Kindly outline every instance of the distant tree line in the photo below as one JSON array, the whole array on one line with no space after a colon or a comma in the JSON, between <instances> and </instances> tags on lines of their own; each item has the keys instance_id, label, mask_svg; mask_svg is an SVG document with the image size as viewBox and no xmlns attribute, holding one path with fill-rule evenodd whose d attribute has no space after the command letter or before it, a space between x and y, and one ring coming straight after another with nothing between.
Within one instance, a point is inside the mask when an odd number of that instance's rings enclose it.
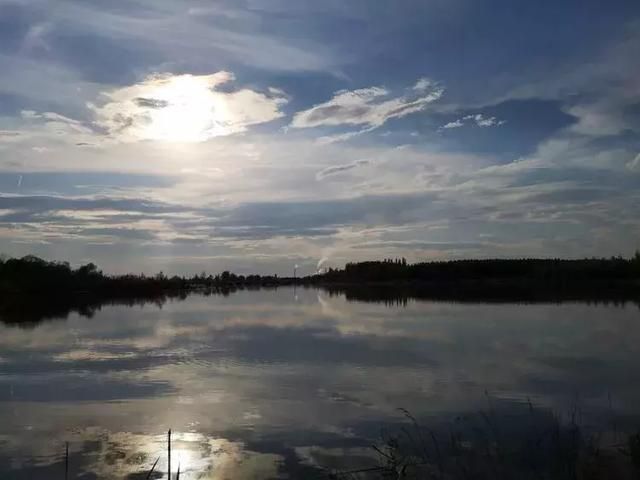
<instances>
[{"instance_id":1,"label":"distant tree line","mask_svg":"<svg viewBox=\"0 0 640 480\"><path fill-rule=\"evenodd\" d=\"M237 285L270 285L287 281L276 276L237 275L227 271L214 275L203 273L190 276L166 276L163 272L150 276L144 274L108 275L103 273L95 264L91 263L73 269L68 262L50 262L32 255L19 258L0 258L0 292L11 292L34 293L63 291L88 292L119 292L123 294L129 293L133 295L151 294L168 290L190 290L200 288L212 288Z\"/></svg>"},{"instance_id":2,"label":"distant tree line","mask_svg":"<svg viewBox=\"0 0 640 480\"><path fill-rule=\"evenodd\" d=\"M87 291L120 291L135 294L174 290L191 290L201 288L227 288L235 286L272 286L292 284L378 284L391 283L399 285L408 284L452 284L486 282L562 285L610 282L622 282L636 284L640 279L640 251L630 258L616 257L572 260L564 259L498 259L438 261L409 264L404 258L348 263L341 269L329 269L325 272L305 277L296 278L273 275L238 275L228 271L214 275L204 272L191 276L167 276L162 272L151 276L143 274L106 275L93 262L73 269L68 262L51 262L31 255L20 258L0 258L0 292Z\"/></svg>"},{"instance_id":3,"label":"distant tree line","mask_svg":"<svg viewBox=\"0 0 640 480\"><path fill-rule=\"evenodd\" d=\"M330 269L313 277L312 282L333 294L343 295L350 301L380 302L405 305L408 300L438 300L470 302L556 302L572 300L577 301L623 303L627 301L640 303L640 251L631 258L616 257L573 260L561 259L514 259L462 260L408 264L404 258L346 264L343 269Z\"/></svg>"},{"instance_id":4,"label":"distant tree line","mask_svg":"<svg viewBox=\"0 0 640 480\"><path fill-rule=\"evenodd\" d=\"M199 274L191 276L166 276L163 272L150 276L144 274L106 275L93 262L73 269L68 262L52 262L31 255L20 258L0 257L0 322L25 326L33 325L44 320L64 318L72 312L89 318L104 305L130 305L153 303L162 306L168 299L185 299L188 294L196 292L205 295L227 295L238 289L265 288L287 283L288 279L280 279L276 276L238 275L225 271L216 275Z\"/></svg>"},{"instance_id":5,"label":"distant tree line","mask_svg":"<svg viewBox=\"0 0 640 480\"><path fill-rule=\"evenodd\" d=\"M607 258L592 258L575 260L561 259L496 259L439 261L408 264L404 258L379 261L368 261L356 263L347 263L343 269L330 269L313 277L317 280L333 283L340 282L430 282L452 282L476 280L525 279L531 281L550 282L565 282L569 283L608 280L629 280L640 279L640 252L636 252L632 258L615 257Z\"/></svg>"},{"instance_id":6,"label":"distant tree line","mask_svg":"<svg viewBox=\"0 0 640 480\"><path fill-rule=\"evenodd\" d=\"M28 325L45 319L63 318L71 312L90 317L105 304L132 304L151 302L161 305L169 299L182 299L192 292L208 295L227 295L239 289L272 288L289 285L314 286L353 301L382 302L392 305L406 305L409 300L437 300L483 302L511 302L516 301L539 302L575 300L584 301L625 302L630 300L640 304L640 252L631 258L586 259L580 260L548 259L483 260L464 260L408 264L403 258L345 264L344 269L330 269L323 273L298 278L263 275L237 275L228 271L213 275L204 272L191 276L166 276L163 272L150 276L144 274L106 275L93 262L73 269L67 262L51 262L32 256L17 258L0 257L0 322Z\"/></svg>"}]
</instances>

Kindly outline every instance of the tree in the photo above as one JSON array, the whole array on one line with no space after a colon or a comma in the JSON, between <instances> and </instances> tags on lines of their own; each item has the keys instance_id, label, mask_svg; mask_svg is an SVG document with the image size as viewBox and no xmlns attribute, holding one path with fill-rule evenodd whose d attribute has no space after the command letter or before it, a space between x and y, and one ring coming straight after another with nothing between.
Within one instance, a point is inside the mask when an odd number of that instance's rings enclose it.
<instances>
[{"instance_id":1,"label":"tree","mask_svg":"<svg viewBox=\"0 0 640 480\"><path fill-rule=\"evenodd\" d=\"M98 269L96 265L94 263L90 263L79 267L78 272L78 274L82 276L86 276L93 275L98 273Z\"/></svg>"}]
</instances>

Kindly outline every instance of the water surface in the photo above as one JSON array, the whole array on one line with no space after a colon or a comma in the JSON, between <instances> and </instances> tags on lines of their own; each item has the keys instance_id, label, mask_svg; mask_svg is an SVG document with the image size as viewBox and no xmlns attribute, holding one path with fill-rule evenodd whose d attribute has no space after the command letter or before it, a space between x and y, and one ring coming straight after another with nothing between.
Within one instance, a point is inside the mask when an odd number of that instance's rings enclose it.
<instances>
[{"instance_id":1,"label":"water surface","mask_svg":"<svg viewBox=\"0 0 640 480\"><path fill-rule=\"evenodd\" d=\"M180 463L183 479L327 478L322 468L344 469L372 463L371 445L384 429L391 429L406 422L398 407L406 408L423 423L443 424L484 409L514 418L531 405L539 412L567 412L578 407L585 423L605 428L638 425L640 410L640 311L636 305L540 304L477 304L408 301L405 305L353 302L314 289L286 289L238 292L226 297L196 295L158 305L104 306L90 318L76 314L27 326L0 324L0 479L63 478L65 441L70 443L71 478L135 479L160 456L159 469L164 472L166 430L174 430L173 469Z\"/></svg>"}]
</instances>

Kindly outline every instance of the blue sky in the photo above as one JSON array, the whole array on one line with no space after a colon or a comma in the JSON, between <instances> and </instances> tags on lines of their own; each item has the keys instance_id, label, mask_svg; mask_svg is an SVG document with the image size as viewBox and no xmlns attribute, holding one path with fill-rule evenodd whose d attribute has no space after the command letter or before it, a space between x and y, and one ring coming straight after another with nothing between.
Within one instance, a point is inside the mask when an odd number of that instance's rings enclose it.
<instances>
[{"instance_id":1,"label":"blue sky","mask_svg":"<svg viewBox=\"0 0 640 480\"><path fill-rule=\"evenodd\" d=\"M295 263L307 274L320 264L338 266L347 261L404 255L410 261L470 257L630 255L640 244L640 6L637 1L473 1L469 0L325 1L246 0L242 1L113 0L0 0L0 236L3 254L33 254L79 263L93 260L110 272L163 270L178 273L226 269L287 274Z\"/></svg>"}]
</instances>

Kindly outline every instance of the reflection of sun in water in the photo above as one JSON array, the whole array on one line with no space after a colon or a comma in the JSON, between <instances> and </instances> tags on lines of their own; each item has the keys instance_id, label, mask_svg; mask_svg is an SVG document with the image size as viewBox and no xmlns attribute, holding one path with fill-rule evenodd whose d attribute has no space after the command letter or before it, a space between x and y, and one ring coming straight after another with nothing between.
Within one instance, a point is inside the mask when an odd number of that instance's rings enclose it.
<instances>
[{"instance_id":1,"label":"reflection of sun in water","mask_svg":"<svg viewBox=\"0 0 640 480\"><path fill-rule=\"evenodd\" d=\"M180 448L172 451L172 463L175 474L179 468L182 474L191 470L204 462L197 458L197 452L189 449L184 448Z\"/></svg>"},{"instance_id":2,"label":"reflection of sun in water","mask_svg":"<svg viewBox=\"0 0 640 480\"><path fill-rule=\"evenodd\" d=\"M187 432L173 432L172 439L171 460L172 480L175 478L180 466L180 480L221 480L225 479L244 480L259 478L273 478L277 476L278 466L283 459L279 456L246 450L242 443L234 442L221 438L212 438L199 433ZM92 453L90 463L81 467L82 472L93 474L92 478L117 479L136 477L145 478L154 463L158 459L154 472L166 479L168 467L167 456L167 434L145 435L126 432L108 432L98 429L89 429L75 433L75 438L69 438L72 447L90 442L97 447Z\"/></svg>"},{"instance_id":3,"label":"reflection of sun in water","mask_svg":"<svg viewBox=\"0 0 640 480\"><path fill-rule=\"evenodd\" d=\"M224 451L226 446L228 449L231 444L227 444L224 440L214 439L207 439L201 435L196 433L184 432L179 433L175 432L172 437L172 448L171 452L172 472L175 476L179 468L181 473L181 478L190 479L190 475L194 475L204 472L210 467L214 468L224 457ZM161 445L163 442L162 435L159 439ZM202 449L206 444L206 449ZM207 454L203 455L206 450Z\"/></svg>"}]
</instances>

